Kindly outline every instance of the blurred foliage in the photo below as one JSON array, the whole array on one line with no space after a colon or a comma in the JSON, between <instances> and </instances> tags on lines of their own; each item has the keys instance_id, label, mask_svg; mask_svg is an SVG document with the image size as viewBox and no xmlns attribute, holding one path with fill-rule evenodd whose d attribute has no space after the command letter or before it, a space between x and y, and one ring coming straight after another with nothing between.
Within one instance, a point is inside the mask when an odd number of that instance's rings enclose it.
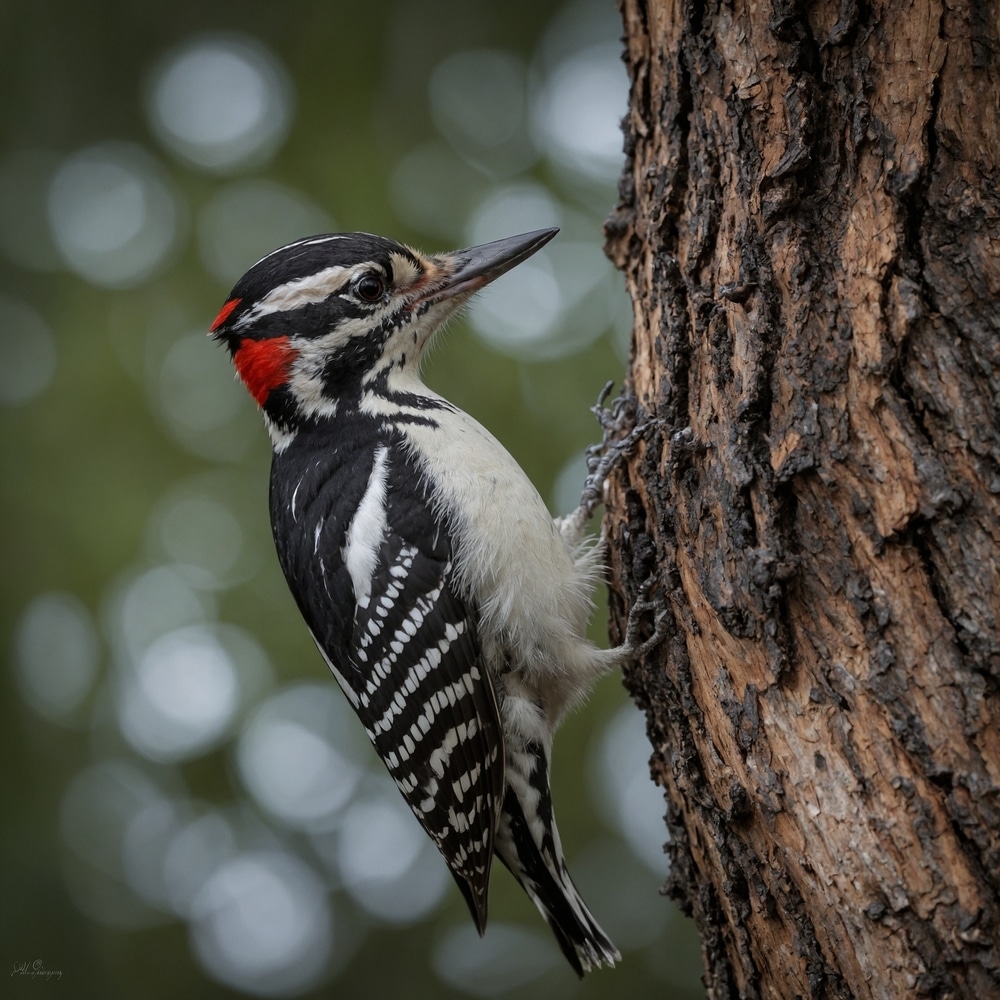
<instances>
[{"instance_id":1,"label":"blurred foliage","mask_svg":"<svg viewBox=\"0 0 1000 1000\"><path fill-rule=\"evenodd\" d=\"M315 227L378 232L434 250L558 223L564 232L527 284L498 284L486 309L449 331L428 367L428 382L498 433L556 508L573 503L585 448L598 434L589 408L605 380L622 376L629 320L620 281L600 259L600 222L613 203L618 162L600 145L609 128L605 106L625 112L623 70L607 57L620 33L615 12L596 2L420 0L371 6L305 0L288 4L41 0L0 5L0 407L3 649L1 746L4 787L1 939L14 995L48 987L78 998L282 996L700 997L697 945L692 928L658 892L666 863L627 846L659 825L662 802L650 785L629 798L622 760L645 779L641 720L611 677L557 740L554 793L567 855L586 898L626 956L621 968L577 982L556 954L540 918L503 870L494 878L490 933L478 943L455 887L424 879L427 913L402 922L388 917L342 866L351 804L391 813L377 763L317 691L334 689L285 590L271 547L266 511L268 444L251 401L235 388L224 352L202 337L234 278L264 252ZM307 779L311 746L355 782L317 823L266 804L289 787L268 787L258 761L280 729L296 736L280 746L290 788ZM235 880L241 860L262 889L255 902L227 908L222 868ZM502 314L510 301L561 315L525 343L515 340L523 316ZM191 97L198 52L237 73ZM249 929L261 936L255 956L241 955L226 935ZM221 140L257 107L243 153ZM276 103L253 104L224 90L243 81ZM406 879L441 864L434 855L417 854ZM301 713L269 731L264 723L285 705ZM408 825L383 829L416 852ZM17 969L59 971L59 987ZM331 795L341 794L322 772L308 779ZM205 871L183 864L189 840ZM191 128L185 147L170 122Z\"/></svg>"}]
</instances>

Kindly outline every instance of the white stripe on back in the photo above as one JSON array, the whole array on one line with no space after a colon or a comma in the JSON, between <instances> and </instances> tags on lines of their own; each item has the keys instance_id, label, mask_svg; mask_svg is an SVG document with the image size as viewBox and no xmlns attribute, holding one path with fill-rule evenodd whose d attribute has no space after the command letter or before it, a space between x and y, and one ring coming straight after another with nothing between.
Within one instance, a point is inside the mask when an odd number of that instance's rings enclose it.
<instances>
[{"instance_id":1,"label":"white stripe on back","mask_svg":"<svg viewBox=\"0 0 1000 1000\"><path fill-rule=\"evenodd\" d=\"M378 551L384 536L386 524L386 486L388 459L388 448L383 446L376 451L372 469L365 492L348 528L343 553L344 560L352 581L356 601L359 607L367 608L371 595L371 582L377 559Z\"/></svg>"}]
</instances>

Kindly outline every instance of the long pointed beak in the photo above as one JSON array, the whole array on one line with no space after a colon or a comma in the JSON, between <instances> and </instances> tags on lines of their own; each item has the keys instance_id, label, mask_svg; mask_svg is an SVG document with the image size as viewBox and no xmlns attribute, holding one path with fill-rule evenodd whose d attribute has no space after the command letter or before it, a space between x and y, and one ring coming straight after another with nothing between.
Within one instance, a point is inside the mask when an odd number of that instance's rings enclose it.
<instances>
[{"instance_id":1,"label":"long pointed beak","mask_svg":"<svg viewBox=\"0 0 1000 1000\"><path fill-rule=\"evenodd\" d=\"M488 284L538 251L558 233L558 228L549 228L515 236L449 253L437 255L437 260L454 264L455 270L426 298L433 302L445 300L466 292L472 292Z\"/></svg>"}]
</instances>

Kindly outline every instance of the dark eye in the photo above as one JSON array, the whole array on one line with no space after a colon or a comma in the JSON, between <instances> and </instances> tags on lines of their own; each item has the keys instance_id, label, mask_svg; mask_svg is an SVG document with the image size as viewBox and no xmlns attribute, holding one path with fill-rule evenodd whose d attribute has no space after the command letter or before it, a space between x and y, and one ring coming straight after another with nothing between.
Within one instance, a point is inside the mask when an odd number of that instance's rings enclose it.
<instances>
[{"instance_id":1,"label":"dark eye","mask_svg":"<svg viewBox=\"0 0 1000 1000\"><path fill-rule=\"evenodd\" d=\"M359 276L354 282L353 289L358 298L366 302L373 303L382 298L385 290L385 283L379 276L370 273Z\"/></svg>"}]
</instances>

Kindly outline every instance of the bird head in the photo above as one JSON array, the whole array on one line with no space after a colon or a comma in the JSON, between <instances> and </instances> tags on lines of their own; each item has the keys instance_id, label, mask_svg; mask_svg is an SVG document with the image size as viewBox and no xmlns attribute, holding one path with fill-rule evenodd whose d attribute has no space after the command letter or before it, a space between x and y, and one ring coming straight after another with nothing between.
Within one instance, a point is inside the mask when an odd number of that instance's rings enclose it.
<instances>
[{"instance_id":1,"label":"bird head","mask_svg":"<svg viewBox=\"0 0 1000 1000\"><path fill-rule=\"evenodd\" d=\"M315 235L281 247L255 263L236 284L210 328L210 334L227 345L238 374L263 411L275 442L306 422L335 416L339 408L357 402L368 385L396 370L418 372L420 360L434 333L472 294L542 248L559 230L545 229L453 252L426 255L389 239L362 233Z\"/></svg>"}]
</instances>

